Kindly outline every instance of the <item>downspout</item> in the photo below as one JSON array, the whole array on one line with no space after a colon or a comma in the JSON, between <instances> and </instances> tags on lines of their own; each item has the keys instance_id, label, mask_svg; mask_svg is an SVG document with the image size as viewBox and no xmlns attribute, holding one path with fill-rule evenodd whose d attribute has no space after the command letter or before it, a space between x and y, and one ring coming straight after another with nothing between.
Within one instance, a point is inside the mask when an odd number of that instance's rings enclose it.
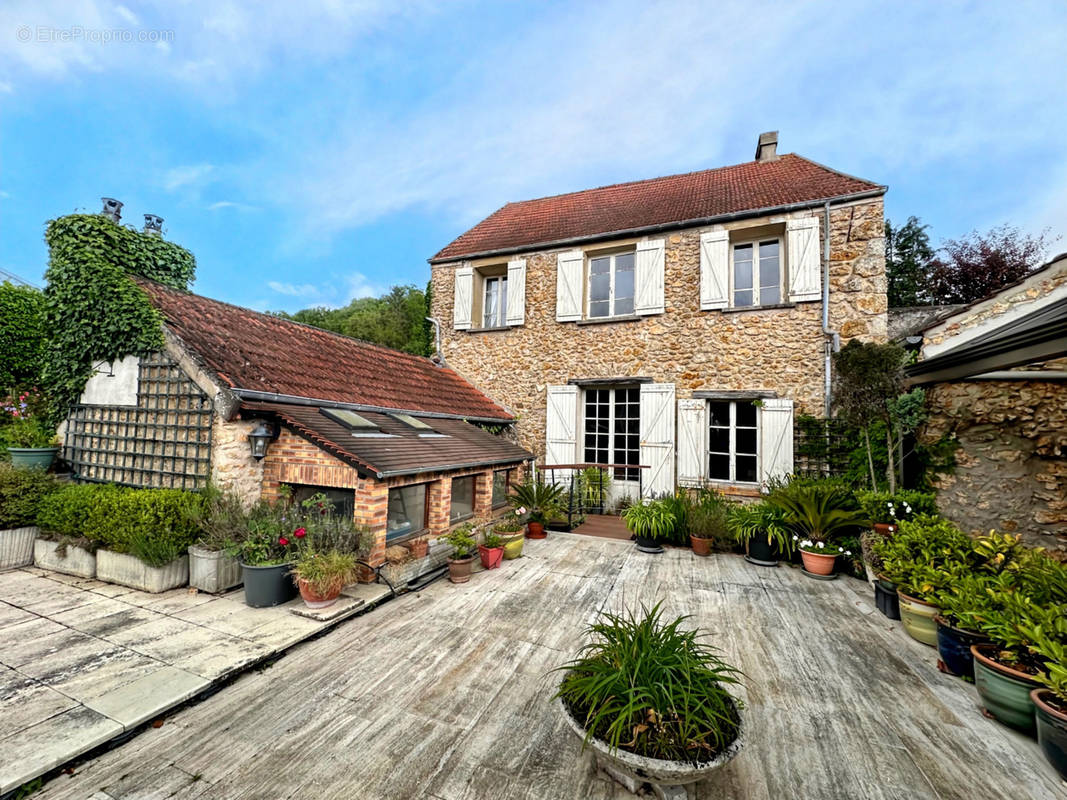
<instances>
[{"instance_id":1,"label":"downspout","mask_svg":"<svg viewBox=\"0 0 1067 800\"><path fill-rule=\"evenodd\" d=\"M831 236L830 221L830 200L824 203L824 242L823 265L822 298L822 333L824 337L825 368L824 381L824 415L828 420L831 415L832 365L832 355L840 350L840 334L829 326L830 265L831 246L830 241Z\"/></svg>"},{"instance_id":2,"label":"downspout","mask_svg":"<svg viewBox=\"0 0 1067 800\"><path fill-rule=\"evenodd\" d=\"M426 321L430 322L434 329L435 356L432 360L439 366L445 366L444 356L441 347L441 329L439 321L432 317L424 317Z\"/></svg>"}]
</instances>

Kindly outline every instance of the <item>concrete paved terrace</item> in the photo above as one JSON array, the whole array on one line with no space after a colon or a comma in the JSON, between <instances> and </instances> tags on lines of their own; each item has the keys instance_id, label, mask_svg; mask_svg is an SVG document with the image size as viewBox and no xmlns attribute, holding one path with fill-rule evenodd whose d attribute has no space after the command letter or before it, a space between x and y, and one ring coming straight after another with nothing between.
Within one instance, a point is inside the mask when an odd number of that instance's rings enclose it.
<instances>
[{"instance_id":1,"label":"concrete paved terrace","mask_svg":"<svg viewBox=\"0 0 1067 800\"><path fill-rule=\"evenodd\" d=\"M289 612L305 610L301 600L274 608L252 609L243 602L243 589L223 596L191 593L186 588L153 595L90 579L73 577L30 567L0 573L0 795L112 739L128 734L163 712L209 690L236 673L276 654L381 600L389 591L383 586L356 586L333 607L310 619Z\"/></svg>"},{"instance_id":2,"label":"concrete paved terrace","mask_svg":"<svg viewBox=\"0 0 1067 800\"><path fill-rule=\"evenodd\" d=\"M527 557L459 586L440 581L296 647L269 669L245 674L227 688L113 750L48 783L34 800L145 800L149 798L258 798L492 800L496 798L625 798L629 793L598 774L549 701L557 678L545 673L571 657L596 613L664 599L670 611L689 614L747 675L747 746L715 779L696 786L695 796L746 798L1056 798L1066 796L1033 742L980 716L974 687L936 671L934 654L876 612L866 584L850 579L819 583L790 568L754 568L735 555L698 559L684 549L653 557L637 553L629 543L554 533L544 542L526 542Z\"/></svg>"}]
</instances>

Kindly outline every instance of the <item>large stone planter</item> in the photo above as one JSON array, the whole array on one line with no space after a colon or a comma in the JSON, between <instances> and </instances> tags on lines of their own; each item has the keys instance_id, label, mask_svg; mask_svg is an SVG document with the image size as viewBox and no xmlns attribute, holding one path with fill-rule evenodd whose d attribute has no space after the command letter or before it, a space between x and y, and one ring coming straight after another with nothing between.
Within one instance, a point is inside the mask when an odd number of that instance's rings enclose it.
<instances>
[{"instance_id":1,"label":"large stone planter","mask_svg":"<svg viewBox=\"0 0 1067 800\"><path fill-rule=\"evenodd\" d=\"M594 751L599 768L626 787L632 793L638 793L645 784L650 784L657 797L673 800L685 800L688 796L685 786L707 778L737 755L743 745L744 720L742 716L737 738L712 761L696 766L691 763L649 758L619 749L613 751L607 743L595 738L590 739L587 746ZM579 722L575 720L561 700L556 700L571 730L581 741L585 741L586 731Z\"/></svg>"},{"instance_id":2,"label":"large stone planter","mask_svg":"<svg viewBox=\"0 0 1067 800\"><path fill-rule=\"evenodd\" d=\"M32 564L34 560L34 545L39 529L35 526L28 526L19 528L0 530L0 570L4 570Z\"/></svg>"},{"instance_id":3,"label":"large stone planter","mask_svg":"<svg viewBox=\"0 0 1067 800\"><path fill-rule=\"evenodd\" d=\"M33 544L34 562L35 566L52 571L81 577L92 578L96 576L96 558L93 553L83 548L69 544L64 547L58 542L38 538Z\"/></svg>"},{"instance_id":4,"label":"large stone planter","mask_svg":"<svg viewBox=\"0 0 1067 800\"><path fill-rule=\"evenodd\" d=\"M214 594L225 592L240 585L242 581L242 572L239 560L220 551L213 551L193 545L188 548L189 558L189 585L201 591Z\"/></svg>"},{"instance_id":5,"label":"large stone planter","mask_svg":"<svg viewBox=\"0 0 1067 800\"><path fill-rule=\"evenodd\" d=\"M100 549L97 553L97 563L96 576L98 580L125 586L149 593L158 593L187 585L189 577L189 556L182 556L160 567L152 567L133 556Z\"/></svg>"}]
</instances>

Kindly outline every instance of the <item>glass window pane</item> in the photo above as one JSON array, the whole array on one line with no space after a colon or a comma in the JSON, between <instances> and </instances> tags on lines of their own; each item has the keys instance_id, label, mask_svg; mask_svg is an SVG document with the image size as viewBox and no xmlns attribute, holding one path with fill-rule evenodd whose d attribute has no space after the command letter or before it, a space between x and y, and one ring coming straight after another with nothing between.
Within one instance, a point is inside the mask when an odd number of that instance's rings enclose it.
<instances>
[{"instance_id":1,"label":"glass window pane","mask_svg":"<svg viewBox=\"0 0 1067 800\"><path fill-rule=\"evenodd\" d=\"M729 464L730 460L728 455L722 455L712 454L709 458L709 478L715 480L730 480Z\"/></svg>"},{"instance_id":2,"label":"glass window pane","mask_svg":"<svg viewBox=\"0 0 1067 800\"><path fill-rule=\"evenodd\" d=\"M454 522L462 518L469 516L473 513L474 501L474 476L469 476L452 480L450 515L450 521Z\"/></svg>"},{"instance_id":3,"label":"glass window pane","mask_svg":"<svg viewBox=\"0 0 1067 800\"><path fill-rule=\"evenodd\" d=\"M598 257L590 260L590 274L595 275L608 274L610 270L610 257Z\"/></svg>"},{"instance_id":4,"label":"glass window pane","mask_svg":"<svg viewBox=\"0 0 1067 800\"><path fill-rule=\"evenodd\" d=\"M740 261L751 261L753 256L753 245L749 244L737 245L734 249L734 258L735 264Z\"/></svg>"},{"instance_id":5,"label":"glass window pane","mask_svg":"<svg viewBox=\"0 0 1067 800\"><path fill-rule=\"evenodd\" d=\"M751 289L747 290L734 292L734 307L745 307L753 305L753 291Z\"/></svg>"},{"instance_id":6,"label":"glass window pane","mask_svg":"<svg viewBox=\"0 0 1067 800\"><path fill-rule=\"evenodd\" d=\"M778 286L774 286L760 289L760 305L773 305L781 303L780 290Z\"/></svg>"},{"instance_id":7,"label":"glass window pane","mask_svg":"<svg viewBox=\"0 0 1067 800\"><path fill-rule=\"evenodd\" d=\"M496 471L493 476L492 495L492 505L494 508L502 506L506 503L508 483L509 479L509 471Z\"/></svg>"},{"instance_id":8,"label":"glass window pane","mask_svg":"<svg viewBox=\"0 0 1067 800\"><path fill-rule=\"evenodd\" d=\"M757 460L755 456L748 456L740 455L736 457L736 467L737 473L736 480L740 482L757 482L757 467L756 469Z\"/></svg>"},{"instance_id":9,"label":"glass window pane","mask_svg":"<svg viewBox=\"0 0 1067 800\"><path fill-rule=\"evenodd\" d=\"M632 252L615 255L615 268L617 273L625 271L633 272L635 264L635 254Z\"/></svg>"},{"instance_id":10,"label":"glass window pane","mask_svg":"<svg viewBox=\"0 0 1067 800\"><path fill-rule=\"evenodd\" d=\"M615 294L615 298L629 298L634 296L634 272L632 269L627 271L619 271L616 273Z\"/></svg>"},{"instance_id":11,"label":"glass window pane","mask_svg":"<svg viewBox=\"0 0 1067 800\"><path fill-rule=\"evenodd\" d=\"M617 316L633 315L634 301L632 296L624 298L617 298L615 304L614 315Z\"/></svg>"},{"instance_id":12,"label":"glass window pane","mask_svg":"<svg viewBox=\"0 0 1067 800\"><path fill-rule=\"evenodd\" d=\"M770 287L779 285L779 270L777 258L771 259L760 258L760 287Z\"/></svg>"},{"instance_id":13,"label":"glass window pane","mask_svg":"<svg viewBox=\"0 0 1067 800\"><path fill-rule=\"evenodd\" d=\"M593 301L604 301L609 299L610 295L610 274L606 274L592 275L590 279L590 299Z\"/></svg>"},{"instance_id":14,"label":"glass window pane","mask_svg":"<svg viewBox=\"0 0 1067 800\"><path fill-rule=\"evenodd\" d=\"M755 455L757 451L757 431L753 428L738 428L736 432L736 452L740 454L748 454Z\"/></svg>"},{"instance_id":15,"label":"glass window pane","mask_svg":"<svg viewBox=\"0 0 1067 800\"><path fill-rule=\"evenodd\" d=\"M420 530L424 527L426 488L425 484L391 489L388 496L387 529L387 540L394 539L414 531Z\"/></svg>"},{"instance_id":16,"label":"glass window pane","mask_svg":"<svg viewBox=\"0 0 1067 800\"><path fill-rule=\"evenodd\" d=\"M736 403L737 411L736 424L739 426L755 427L757 423L757 407L751 402L746 400Z\"/></svg>"},{"instance_id":17,"label":"glass window pane","mask_svg":"<svg viewBox=\"0 0 1067 800\"><path fill-rule=\"evenodd\" d=\"M718 428L712 427L709 433L709 448L710 452L729 453L730 432L728 428Z\"/></svg>"},{"instance_id":18,"label":"glass window pane","mask_svg":"<svg viewBox=\"0 0 1067 800\"><path fill-rule=\"evenodd\" d=\"M605 317L609 316L609 302L606 300L603 301L590 303L590 317Z\"/></svg>"},{"instance_id":19,"label":"glass window pane","mask_svg":"<svg viewBox=\"0 0 1067 800\"><path fill-rule=\"evenodd\" d=\"M730 403L718 401L708 403L710 424L713 426L729 426L730 422Z\"/></svg>"},{"instance_id":20,"label":"glass window pane","mask_svg":"<svg viewBox=\"0 0 1067 800\"><path fill-rule=\"evenodd\" d=\"M734 283L735 289L751 289L753 285L752 280L752 261L735 262L734 279Z\"/></svg>"},{"instance_id":21,"label":"glass window pane","mask_svg":"<svg viewBox=\"0 0 1067 800\"><path fill-rule=\"evenodd\" d=\"M779 245L778 240L770 240L759 243L759 256L761 259L768 258L772 258L777 259L779 252Z\"/></svg>"}]
</instances>

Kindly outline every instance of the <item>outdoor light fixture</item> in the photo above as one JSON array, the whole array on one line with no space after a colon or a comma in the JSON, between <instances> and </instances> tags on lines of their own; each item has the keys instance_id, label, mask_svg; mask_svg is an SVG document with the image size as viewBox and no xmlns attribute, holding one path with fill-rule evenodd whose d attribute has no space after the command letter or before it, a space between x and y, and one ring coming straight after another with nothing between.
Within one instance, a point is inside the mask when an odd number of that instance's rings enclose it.
<instances>
[{"instance_id":1,"label":"outdoor light fixture","mask_svg":"<svg viewBox=\"0 0 1067 800\"><path fill-rule=\"evenodd\" d=\"M270 426L264 421L260 420L252 432L248 435L248 439L252 456L258 461L263 459L266 454L270 442L273 438L273 432Z\"/></svg>"}]
</instances>

